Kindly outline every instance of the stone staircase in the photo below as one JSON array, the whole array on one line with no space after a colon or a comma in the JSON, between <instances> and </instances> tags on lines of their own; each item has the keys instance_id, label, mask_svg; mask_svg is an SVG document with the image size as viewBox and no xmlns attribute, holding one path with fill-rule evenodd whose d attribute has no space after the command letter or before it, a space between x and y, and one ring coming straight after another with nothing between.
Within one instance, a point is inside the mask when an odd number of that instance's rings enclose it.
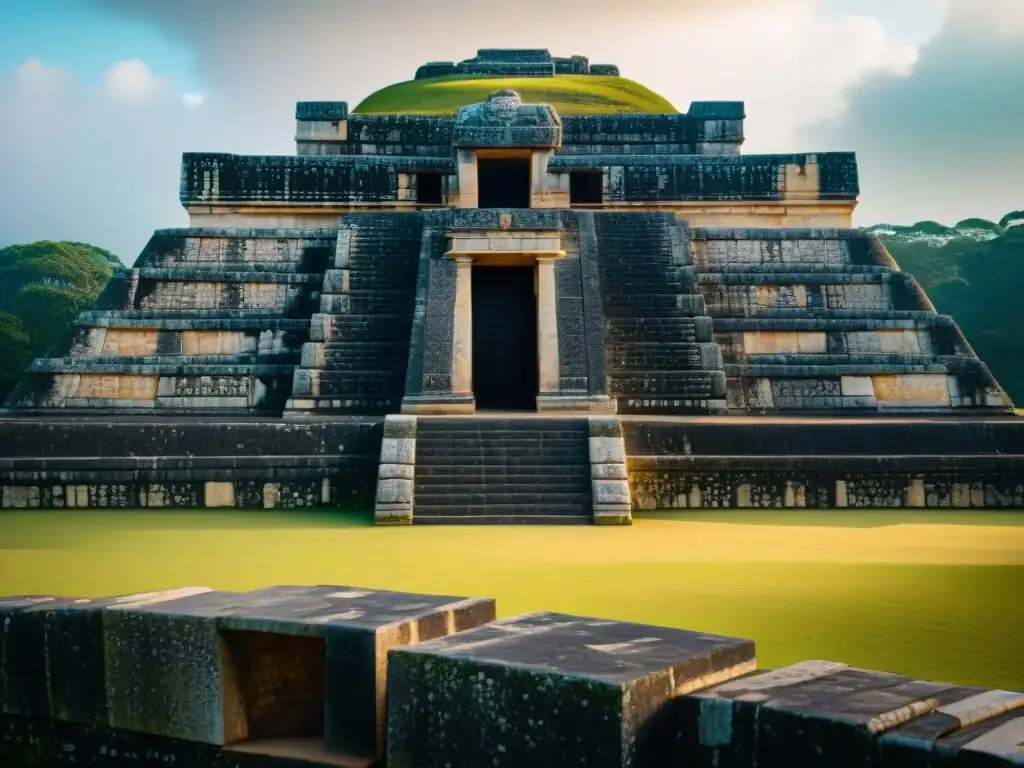
<instances>
[{"instance_id":1,"label":"stone staircase","mask_svg":"<svg viewBox=\"0 0 1024 768\"><path fill-rule=\"evenodd\" d=\"M320 312L312 317L310 341L303 349L301 368L296 370L290 411L378 414L398 411L403 395L423 225L419 213L394 214L355 214L343 217L339 231L334 267L325 273Z\"/></svg>"},{"instance_id":2,"label":"stone staircase","mask_svg":"<svg viewBox=\"0 0 1024 768\"><path fill-rule=\"evenodd\" d=\"M588 524L594 519L587 419L467 419L419 418L416 438L414 523L505 524Z\"/></svg>"},{"instance_id":3,"label":"stone staircase","mask_svg":"<svg viewBox=\"0 0 1024 768\"><path fill-rule=\"evenodd\" d=\"M687 230L679 225L672 214L603 212L593 215L599 248L609 392L617 400L619 413L711 413L724 411L726 391L721 352L713 339L711 320L706 315L704 300L697 288Z\"/></svg>"}]
</instances>

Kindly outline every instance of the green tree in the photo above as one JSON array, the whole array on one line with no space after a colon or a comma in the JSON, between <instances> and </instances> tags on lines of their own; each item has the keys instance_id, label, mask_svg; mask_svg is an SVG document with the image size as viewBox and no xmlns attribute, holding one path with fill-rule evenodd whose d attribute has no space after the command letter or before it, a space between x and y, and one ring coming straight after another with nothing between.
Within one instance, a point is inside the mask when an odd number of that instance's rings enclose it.
<instances>
[{"instance_id":1,"label":"green tree","mask_svg":"<svg viewBox=\"0 0 1024 768\"><path fill-rule=\"evenodd\" d=\"M7 395L32 359L44 354L71 324L77 314L92 304L115 270L124 266L119 259L108 251L83 243L56 241L41 241L36 243L11 246L0 250L0 401Z\"/></svg>"},{"instance_id":2,"label":"green tree","mask_svg":"<svg viewBox=\"0 0 1024 768\"><path fill-rule=\"evenodd\" d=\"M12 389L33 358L33 342L23 321L12 314L5 312L0 312L0 393L4 393Z\"/></svg>"}]
</instances>

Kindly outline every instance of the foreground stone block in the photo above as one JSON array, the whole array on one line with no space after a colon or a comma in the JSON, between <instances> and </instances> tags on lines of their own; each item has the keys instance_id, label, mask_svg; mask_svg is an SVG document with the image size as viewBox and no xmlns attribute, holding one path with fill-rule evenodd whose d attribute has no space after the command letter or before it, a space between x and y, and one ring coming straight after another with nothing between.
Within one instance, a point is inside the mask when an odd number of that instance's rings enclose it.
<instances>
[{"instance_id":1,"label":"foreground stone block","mask_svg":"<svg viewBox=\"0 0 1024 768\"><path fill-rule=\"evenodd\" d=\"M680 764L721 768L748 768L752 766L791 766L833 768L872 766L932 766L931 743L963 723L1005 712L1008 707L1024 705L1024 696L913 680L899 675L855 669L833 662L811 661L734 680L683 698L674 703L675 735L671 754Z\"/></svg>"},{"instance_id":2,"label":"foreground stone block","mask_svg":"<svg viewBox=\"0 0 1024 768\"><path fill-rule=\"evenodd\" d=\"M393 651L389 658L388 761L392 767L563 766L626 766L642 764L657 748L650 734L654 714L668 699L754 670L754 642L691 632L542 612L504 620L445 639Z\"/></svg>"},{"instance_id":3,"label":"foreground stone block","mask_svg":"<svg viewBox=\"0 0 1024 768\"><path fill-rule=\"evenodd\" d=\"M349 755L375 757L383 753L386 653L393 647L444 636L494 619L495 601L365 590L351 587L315 587L274 587L247 593L210 592L159 605L120 606L104 612L104 641L110 726L156 735L219 745L267 740L308 739Z\"/></svg>"},{"instance_id":4,"label":"foreground stone block","mask_svg":"<svg viewBox=\"0 0 1024 768\"><path fill-rule=\"evenodd\" d=\"M17 596L0 599L0 713L44 717L48 715L48 693L46 687L46 664L44 648L44 631L41 624L22 620L21 616L36 606L64 604L69 599L43 595Z\"/></svg>"},{"instance_id":5,"label":"foreground stone block","mask_svg":"<svg viewBox=\"0 0 1024 768\"><path fill-rule=\"evenodd\" d=\"M939 704L934 711L884 734L879 740L881 765L897 768L916 768L920 766L961 766L965 768L984 768L988 766L1024 765L1024 693L963 687L950 689L939 696Z\"/></svg>"},{"instance_id":6,"label":"foreground stone block","mask_svg":"<svg viewBox=\"0 0 1024 768\"><path fill-rule=\"evenodd\" d=\"M86 723L105 724L107 719L107 704L102 619L104 610L118 606L154 605L209 591L209 588L183 588L100 599L57 597L17 598L0 602L0 619L3 625L0 655L4 662L4 695L0 701L0 710L8 713Z\"/></svg>"}]
</instances>

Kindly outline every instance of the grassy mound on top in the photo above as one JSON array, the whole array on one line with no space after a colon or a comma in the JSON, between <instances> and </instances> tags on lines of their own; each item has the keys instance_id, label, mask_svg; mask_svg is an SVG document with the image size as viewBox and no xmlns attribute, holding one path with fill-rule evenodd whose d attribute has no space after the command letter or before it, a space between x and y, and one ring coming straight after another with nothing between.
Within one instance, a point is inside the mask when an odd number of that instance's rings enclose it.
<instances>
[{"instance_id":1,"label":"grassy mound on top","mask_svg":"<svg viewBox=\"0 0 1024 768\"><path fill-rule=\"evenodd\" d=\"M549 103L562 115L589 115L631 113L678 113L677 109L663 97L634 81L622 77L606 76L560 75L548 78L471 76L457 75L398 83L379 90L362 101L354 111L365 114L391 114L454 115L460 107L485 101L495 90L515 89L527 103Z\"/></svg>"}]
</instances>

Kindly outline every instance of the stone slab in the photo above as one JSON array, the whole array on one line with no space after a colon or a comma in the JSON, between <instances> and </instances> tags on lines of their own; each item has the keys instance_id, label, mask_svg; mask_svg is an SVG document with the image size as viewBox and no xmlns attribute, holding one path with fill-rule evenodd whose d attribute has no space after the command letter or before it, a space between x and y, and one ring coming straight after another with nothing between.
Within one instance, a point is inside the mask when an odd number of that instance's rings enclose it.
<instances>
[{"instance_id":1,"label":"stone slab","mask_svg":"<svg viewBox=\"0 0 1024 768\"><path fill-rule=\"evenodd\" d=\"M935 710L882 735L879 740L879 754L884 765L913 767L939 765L988 765L1001 763L987 762L988 758L1001 756L992 754L993 741L1014 728L1004 728L1009 722L1020 721L1018 746L1024 745L1024 693L969 687L949 688L938 696L940 704ZM1020 764L1024 764L1024 749L1019 749L1016 756Z\"/></svg>"},{"instance_id":2,"label":"stone slab","mask_svg":"<svg viewBox=\"0 0 1024 768\"><path fill-rule=\"evenodd\" d=\"M458 632L494 619L494 600L400 593L339 586L279 586L243 593L215 592L155 606L128 607L106 612L107 690L134 691L134 695L111 699L110 725L153 734L223 745L242 734L225 716L225 688L232 674L223 661L224 631L315 637L325 639L325 742L329 748L354 756L378 756L383 750L386 656L389 648Z\"/></svg>"},{"instance_id":3,"label":"stone slab","mask_svg":"<svg viewBox=\"0 0 1024 768\"><path fill-rule=\"evenodd\" d=\"M392 651L389 661L388 757L390 767L569 765L619 766L640 765L653 746L648 737L648 720L671 698L754 669L754 642L679 630L540 612L500 621L455 636Z\"/></svg>"},{"instance_id":4,"label":"stone slab","mask_svg":"<svg viewBox=\"0 0 1024 768\"><path fill-rule=\"evenodd\" d=\"M947 684L917 681L900 675L856 669L832 662L811 661L738 679L680 699L673 715L676 747L674 757L688 765L724 768L747 768L752 765L768 765L834 768L874 765L883 735L938 711L940 707L960 701L979 692Z\"/></svg>"}]
</instances>

